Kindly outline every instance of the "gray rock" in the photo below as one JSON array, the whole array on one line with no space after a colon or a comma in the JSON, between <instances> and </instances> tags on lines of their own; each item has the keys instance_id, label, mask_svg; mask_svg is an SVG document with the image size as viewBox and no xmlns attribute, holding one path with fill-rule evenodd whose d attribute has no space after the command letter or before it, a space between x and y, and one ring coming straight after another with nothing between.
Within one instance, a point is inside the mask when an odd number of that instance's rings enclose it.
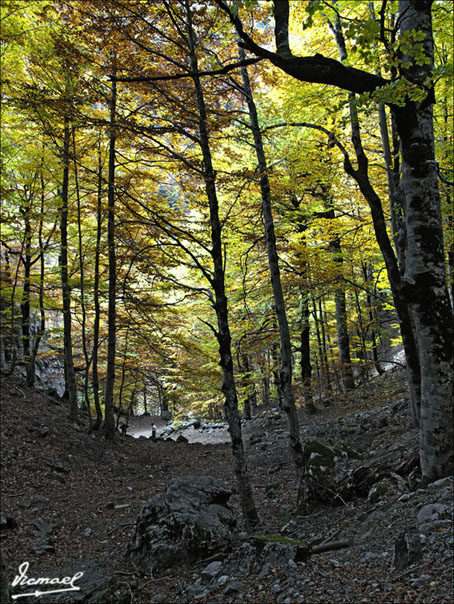
<instances>
[{"instance_id":1,"label":"gray rock","mask_svg":"<svg viewBox=\"0 0 454 604\"><path fill-rule=\"evenodd\" d=\"M262 556L265 564L267 563L273 567L283 567L288 566L290 560L294 561L297 551L297 547L293 545L277 543L267 543L263 549Z\"/></svg>"},{"instance_id":2,"label":"gray rock","mask_svg":"<svg viewBox=\"0 0 454 604\"><path fill-rule=\"evenodd\" d=\"M243 583L241 581L235 580L231 580L227 585L224 590L223 593L225 595L230 595L239 593L239 592L243 591L244 587Z\"/></svg>"},{"instance_id":3,"label":"gray rock","mask_svg":"<svg viewBox=\"0 0 454 604\"><path fill-rule=\"evenodd\" d=\"M451 489L453 488L453 477L445 477L429 484L427 487L428 490L434 491L438 491L443 490L447 487Z\"/></svg>"},{"instance_id":4,"label":"gray rock","mask_svg":"<svg viewBox=\"0 0 454 604\"><path fill-rule=\"evenodd\" d=\"M442 527L448 529L452 529L453 521L449 519L441 519L424 523L419 526L419 531L424 534L429 533L438 529Z\"/></svg>"},{"instance_id":5,"label":"gray rock","mask_svg":"<svg viewBox=\"0 0 454 604\"><path fill-rule=\"evenodd\" d=\"M347 494L339 491L339 483L347 477L350 459L361 459L361 454L345 444L335 445L329 445L318 440L307 441L304 447L303 460L303 470L299 488L299 513L309 513L315 503L322 501L335 502L340 503L344 501ZM369 486L376 480L371 480Z\"/></svg>"},{"instance_id":6,"label":"gray rock","mask_svg":"<svg viewBox=\"0 0 454 604\"><path fill-rule=\"evenodd\" d=\"M402 571L410 565L422 559L422 546L420 538L417 533L404 532L400 534L395 543L394 552L393 565L397 571Z\"/></svg>"},{"instance_id":7,"label":"gray rock","mask_svg":"<svg viewBox=\"0 0 454 604\"><path fill-rule=\"evenodd\" d=\"M215 578L217 574L219 574L220 570L222 566L222 562L220 561L213 561L207 566L202 570L201 575L203 581L208 582Z\"/></svg>"},{"instance_id":8,"label":"gray rock","mask_svg":"<svg viewBox=\"0 0 454 604\"><path fill-rule=\"evenodd\" d=\"M167 568L182 561L202 559L219 551L224 551L230 547L232 539L232 531L236 524L234 515L226 504L232 493L228 486L211 477L205 476L176 477L170 481L165 492L154 496L145 504L137 520L135 532L128 547L128 552L133 563L141 570L146 573Z\"/></svg>"},{"instance_id":9,"label":"gray rock","mask_svg":"<svg viewBox=\"0 0 454 604\"><path fill-rule=\"evenodd\" d=\"M447 510L447 506L437 503L433 504L428 504L423 506L418 513L417 519L419 525L429 522L437 521L441 515Z\"/></svg>"}]
</instances>

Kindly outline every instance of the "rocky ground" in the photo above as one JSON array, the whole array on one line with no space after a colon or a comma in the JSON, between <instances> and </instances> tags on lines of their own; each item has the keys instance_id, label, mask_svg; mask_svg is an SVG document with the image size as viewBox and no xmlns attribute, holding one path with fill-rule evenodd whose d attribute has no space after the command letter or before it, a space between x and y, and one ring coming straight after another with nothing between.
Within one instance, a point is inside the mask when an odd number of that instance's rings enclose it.
<instances>
[{"instance_id":1,"label":"rocky ground","mask_svg":"<svg viewBox=\"0 0 454 604\"><path fill-rule=\"evenodd\" d=\"M407 426L405 376L399 369L357 388L351 395L335 397L315 415L309 417L300 409L303 441L317 439L331 445L345 443L364 455L358 465L376 467L378 487L370 493L345 498L334 492L331 501L314 503L304 516L295 516L296 476L288 457L285 419L273 412L263 413L244 426L248 466L261 524L252 533L242 526L229 445L164 441L118 436L113 443L105 441L101 434L87 434L86 425L69 424L64 404L9 379L2 383L1 464L1 548L6 557L10 584L26 561L28 577L71 576L83 570L84 595L76 591L60 601L56 595L40 596L40 602L75 601L171 604L197 602L213 603L340 603L451 603L453 599L453 530L452 477L422 487L415 457L416 433ZM142 576L126 555L139 511L152 495L163 491L172 476L208 475L228 483L234 492L228 503L240 520L233 549L196 562L178 565L153 576ZM306 542L323 551L324 545L338 542L343 548L305 555L297 544ZM24 593L24 586L18 586L15 593Z\"/></svg>"}]
</instances>

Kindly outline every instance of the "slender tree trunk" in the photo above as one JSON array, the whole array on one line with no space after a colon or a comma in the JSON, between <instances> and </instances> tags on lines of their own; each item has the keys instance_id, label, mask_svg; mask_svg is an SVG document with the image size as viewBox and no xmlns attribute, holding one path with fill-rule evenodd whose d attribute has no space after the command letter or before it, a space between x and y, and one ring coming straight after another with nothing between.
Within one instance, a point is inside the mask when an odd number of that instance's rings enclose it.
<instances>
[{"instance_id":1,"label":"slender tree trunk","mask_svg":"<svg viewBox=\"0 0 454 604\"><path fill-rule=\"evenodd\" d=\"M401 335L405 352L410 398L410 419L419 426L421 391L421 367L417 341L415 333L416 326L412 314L411 308L403 294L400 268L388 236L381 200L370 183L368 172L368 161L362 145L359 120L354 95L349 93L350 118L352 133L352 140L357 160L358 166L355 170L346 157L344 163L344 169L357 183L370 208L377 241L384 259L396 309L399 319ZM347 56L339 16L333 29L338 46L341 60L345 60ZM396 193L396 201L402 199L403 204L403 192ZM408 245L408 234L404 228L405 238L405 244ZM397 128L397 117L394 112L394 122ZM404 245L401 239L398 245L399 249ZM405 261L403 251L401 260Z\"/></svg>"},{"instance_id":2,"label":"slender tree trunk","mask_svg":"<svg viewBox=\"0 0 454 604\"><path fill-rule=\"evenodd\" d=\"M273 376L274 384L276 392L277 405L279 409L283 409L283 394L281 384L280 372L279 353L279 348L277 343L273 343L271 349L271 353L273 368Z\"/></svg>"},{"instance_id":3,"label":"slender tree trunk","mask_svg":"<svg viewBox=\"0 0 454 604\"><path fill-rule=\"evenodd\" d=\"M301 356L300 364L303 393L305 405L309 410L309 412L315 412L315 406L313 401L311 380L312 376L311 354L310 347L310 324L309 320L310 316L309 305L309 299L307 294L302 292L301 313L300 352Z\"/></svg>"},{"instance_id":4,"label":"slender tree trunk","mask_svg":"<svg viewBox=\"0 0 454 604\"><path fill-rule=\"evenodd\" d=\"M98 355L99 345L100 311L99 291L100 269L100 253L102 230L102 168L101 149L99 146L98 157L98 180L97 203L97 225L95 255L94 280L94 309L95 311L93 329L93 343L92 366L92 385L96 414L96 418L92 426L92 430L98 430L102 424L103 418L99 395Z\"/></svg>"},{"instance_id":5,"label":"slender tree trunk","mask_svg":"<svg viewBox=\"0 0 454 604\"><path fill-rule=\"evenodd\" d=\"M38 231L39 253L40 270L39 279L39 290L38 294L40 321L38 330L34 339L30 363L30 382L34 385L36 368L36 361L41 341L45 333L46 325L46 318L44 304L44 290L45 268L45 244L43 238L43 229L45 205L45 187L43 173L43 159L41 163L40 180L41 190L40 195L41 199L40 212L40 217Z\"/></svg>"},{"instance_id":6,"label":"slender tree trunk","mask_svg":"<svg viewBox=\"0 0 454 604\"><path fill-rule=\"evenodd\" d=\"M74 368L72 345L71 302L71 293L68 272L68 205L69 183L69 164L70 132L69 121L65 117L64 124L63 163L63 178L61 196L60 232L61 236L60 267L62 288L63 310L64 346L64 356L65 378L66 394L69 400L69 416L72 421L78 421L78 403L76 379Z\"/></svg>"},{"instance_id":7,"label":"slender tree trunk","mask_svg":"<svg viewBox=\"0 0 454 604\"><path fill-rule=\"evenodd\" d=\"M350 351L350 340L348 331L347 320L346 299L342 276L343 255L339 237L335 237L330 243L330 249L333 254L334 260L340 267L339 274L340 283L336 287L334 294L335 304L335 313L340 366L343 386L347 391L355 388ZM332 218L335 219L334 209L331 207Z\"/></svg>"},{"instance_id":8,"label":"slender tree trunk","mask_svg":"<svg viewBox=\"0 0 454 604\"><path fill-rule=\"evenodd\" d=\"M260 177L260 185L262 200L262 208L265 225L265 234L276 316L279 325L281 364L280 383L282 391L282 406L287 416L290 452L298 474L301 472L303 464L303 450L301 442L299 423L294 397L292 382L292 356L290 335L280 275L279 261L276 246L274 224L271 205L271 196L270 185L267 173L267 166L261 133L259 125L256 107L253 97L247 69L244 65L241 69L243 88L248 107L250 122L258 164ZM243 47L239 47L240 60L244 60L245 56Z\"/></svg>"},{"instance_id":9,"label":"slender tree trunk","mask_svg":"<svg viewBox=\"0 0 454 604\"><path fill-rule=\"evenodd\" d=\"M24 280L20 307L21 311L22 344L23 350L23 355L26 371L26 384L31 388L34 384L34 377L31 368L31 342L30 293L30 286L32 259L31 254L31 241L32 237L31 228L31 215L32 195L30 191L25 192L26 198L24 204L21 209L24 217L24 252L21 256L22 263L24 267Z\"/></svg>"},{"instance_id":10,"label":"slender tree trunk","mask_svg":"<svg viewBox=\"0 0 454 604\"><path fill-rule=\"evenodd\" d=\"M270 383L267 366L266 359L266 355L261 368L262 372L262 390L263 406L269 407L271 403L270 398Z\"/></svg>"},{"instance_id":11,"label":"slender tree trunk","mask_svg":"<svg viewBox=\"0 0 454 604\"><path fill-rule=\"evenodd\" d=\"M339 357L343 385L346 390L350 390L354 388L355 384L353 376L351 356L350 353L350 340L348 332L347 321L346 298L344 289L336 288L335 295L335 311Z\"/></svg>"},{"instance_id":12,"label":"slender tree trunk","mask_svg":"<svg viewBox=\"0 0 454 604\"><path fill-rule=\"evenodd\" d=\"M203 167L205 188L209 204L211 233L213 270L212 284L215 296L214 307L216 312L218 329L216 334L219 346L220 364L223 375L223 383L222 388L225 398L225 405L233 451L234 470L238 485L242 510L246 521L252 525L258 523L258 517L253 498L248 472L241 431L241 423L238 408L238 401L234 375L233 362L231 348L231 337L228 319L228 305L225 290L225 282L222 243L222 230L219 214L219 208L207 126L207 112L200 77L196 74L193 78L199 113L198 117L200 142L203 159ZM194 73L198 74L198 64L196 52L196 42L192 24L189 2L186 0L186 11L188 23L191 64L191 68Z\"/></svg>"},{"instance_id":13,"label":"slender tree trunk","mask_svg":"<svg viewBox=\"0 0 454 604\"><path fill-rule=\"evenodd\" d=\"M328 344L325 326L326 324L326 314L324 311L323 299L321 296L318 301L319 320L321 340L322 348L321 347L323 363L325 371L325 377L328 390L332 389L332 386L330 372L330 368L328 354L329 345Z\"/></svg>"},{"instance_id":14,"label":"slender tree trunk","mask_svg":"<svg viewBox=\"0 0 454 604\"><path fill-rule=\"evenodd\" d=\"M85 281L85 270L83 252L82 223L80 193L76 149L75 127L72 131L72 142L74 169L74 175L76 192L77 212L78 243L79 261L80 297L81 323L82 347L85 365L84 370L84 400L89 419L89 431L92 431L92 419L89 394L89 375L90 363L87 340L86 327Z\"/></svg>"},{"instance_id":15,"label":"slender tree trunk","mask_svg":"<svg viewBox=\"0 0 454 604\"><path fill-rule=\"evenodd\" d=\"M104 434L107 439L113 439L115 432L115 421L113 411L113 400L115 377L116 333L116 261L115 238L115 162L116 156L115 152L116 134L116 107L117 97L116 80L112 78L112 84L110 106L109 156L108 179L108 227L107 231L108 247L109 269L108 310L108 334L106 379L104 403Z\"/></svg>"}]
</instances>

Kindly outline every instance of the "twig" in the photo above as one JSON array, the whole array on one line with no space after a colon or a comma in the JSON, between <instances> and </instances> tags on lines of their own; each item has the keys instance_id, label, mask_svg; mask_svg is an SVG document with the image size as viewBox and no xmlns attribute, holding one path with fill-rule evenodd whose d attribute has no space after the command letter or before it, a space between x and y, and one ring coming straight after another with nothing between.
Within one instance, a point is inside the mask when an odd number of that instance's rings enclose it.
<instances>
[{"instance_id":1,"label":"twig","mask_svg":"<svg viewBox=\"0 0 454 604\"><path fill-rule=\"evenodd\" d=\"M335 541L326 542L319 545L314 546L310 548L309 555L314 554L321 553L327 551L342 549L351 546L354 542L352 538L346 539Z\"/></svg>"},{"instance_id":2,"label":"twig","mask_svg":"<svg viewBox=\"0 0 454 604\"><path fill-rule=\"evenodd\" d=\"M116 531L118 529L123 527L135 525L136 524L135 520L134 522L120 523L122 524L116 525L107 533L109 535Z\"/></svg>"}]
</instances>

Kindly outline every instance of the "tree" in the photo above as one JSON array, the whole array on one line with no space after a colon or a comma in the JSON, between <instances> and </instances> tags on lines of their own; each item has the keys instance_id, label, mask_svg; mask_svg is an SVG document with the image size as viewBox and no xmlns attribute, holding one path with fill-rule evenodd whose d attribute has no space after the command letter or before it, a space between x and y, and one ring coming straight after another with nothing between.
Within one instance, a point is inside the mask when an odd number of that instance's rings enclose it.
<instances>
[{"instance_id":1,"label":"tree","mask_svg":"<svg viewBox=\"0 0 454 604\"><path fill-rule=\"evenodd\" d=\"M259 57L268 59L277 67L298 80L328 84L358 94L368 93L390 106L399 136L402 164L401 188L403 203L403 219L406 230L405 267L399 287L403 300L412 311L421 371L420 460L423 474L428 480L451 472L453 459L453 355L452 312L445 278L443 236L436 160L434 153L433 114L433 40L431 20L432 1L399 0L400 59L398 66L398 78L393 82L364 69L351 67L319 54L311 57L300 57L292 55L289 42L289 1L285 0L274 1L276 52L260 47L245 31L240 19L223 0L216 0L240 33L245 47ZM380 216L383 210L376 205L371 207L379 243L383 253L388 254L389 239ZM389 280L396 282L396 278L388 268ZM382 42L386 44L382 27ZM362 156L363 164L368 160Z\"/></svg>"}]
</instances>

